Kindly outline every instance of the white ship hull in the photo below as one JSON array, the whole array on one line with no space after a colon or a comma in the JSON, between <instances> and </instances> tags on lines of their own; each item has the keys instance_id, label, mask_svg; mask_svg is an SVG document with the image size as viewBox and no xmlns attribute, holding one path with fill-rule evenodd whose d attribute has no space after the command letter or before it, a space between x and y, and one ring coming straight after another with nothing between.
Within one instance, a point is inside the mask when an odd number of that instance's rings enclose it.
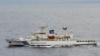
<instances>
[{"instance_id":1,"label":"white ship hull","mask_svg":"<svg viewBox=\"0 0 100 56\"><path fill-rule=\"evenodd\" d=\"M72 41L23 41L19 40L21 41L13 40L7 40L7 41L9 44L9 46L26 46L39 47L65 47L74 46L87 45L96 45L98 44L94 41L74 41L76 40Z\"/></svg>"},{"instance_id":2,"label":"white ship hull","mask_svg":"<svg viewBox=\"0 0 100 56\"><path fill-rule=\"evenodd\" d=\"M49 47L47 46L54 47L63 47L74 46L87 45L97 45L97 43L95 42L83 42L71 41L32 41L31 43L30 41L30 46L37 47L47 47L45 46Z\"/></svg>"}]
</instances>

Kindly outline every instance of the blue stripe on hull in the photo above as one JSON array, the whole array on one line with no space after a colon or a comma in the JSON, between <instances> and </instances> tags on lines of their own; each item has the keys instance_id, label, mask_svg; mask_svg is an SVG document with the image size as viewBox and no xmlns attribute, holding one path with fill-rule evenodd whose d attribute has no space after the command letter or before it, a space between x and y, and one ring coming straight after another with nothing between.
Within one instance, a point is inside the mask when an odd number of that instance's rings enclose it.
<instances>
[{"instance_id":1,"label":"blue stripe on hull","mask_svg":"<svg viewBox=\"0 0 100 56\"><path fill-rule=\"evenodd\" d=\"M29 45L30 44L26 41L23 41L24 46L25 45Z\"/></svg>"}]
</instances>

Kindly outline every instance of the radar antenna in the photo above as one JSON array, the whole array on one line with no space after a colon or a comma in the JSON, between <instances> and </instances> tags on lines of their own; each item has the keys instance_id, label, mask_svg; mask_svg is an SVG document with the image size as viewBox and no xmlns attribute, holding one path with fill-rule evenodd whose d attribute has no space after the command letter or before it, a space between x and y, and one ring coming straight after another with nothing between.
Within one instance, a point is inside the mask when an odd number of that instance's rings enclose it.
<instances>
[{"instance_id":1,"label":"radar antenna","mask_svg":"<svg viewBox=\"0 0 100 56\"><path fill-rule=\"evenodd\" d=\"M67 26L65 27L61 28L66 31L67 30Z\"/></svg>"}]
</instances>

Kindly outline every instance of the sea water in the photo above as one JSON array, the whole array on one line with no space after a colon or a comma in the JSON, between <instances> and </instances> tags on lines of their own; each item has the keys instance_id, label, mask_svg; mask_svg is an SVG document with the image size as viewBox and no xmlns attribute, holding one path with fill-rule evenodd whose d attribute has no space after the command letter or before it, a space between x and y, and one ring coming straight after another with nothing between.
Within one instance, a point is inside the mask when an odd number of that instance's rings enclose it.
<instances>
[{"instance_id":1,"label":"sea water","mask_svg":"<svg viewBox=\"0 0 100 56\"><path fill-rule=\"evenodd\" d=\"M41 25L43 25L47 26L47 29L45 30L49 30L51 29L55 30L56 33L63 33L62 27L66 27L68 28L67 31L68 32L73 34L75 39L90 39L95 40L99 42L100 40L100 4L68 4L64 3L66 4L1 4L0 7L0 56L100 56L100 47L98 46L83 46L62 48L41 48L23 47L19 47L7 48L8 44L5 40L5 39L23 37L27 37L38 30Z\"/></svg>"}]
</instances>

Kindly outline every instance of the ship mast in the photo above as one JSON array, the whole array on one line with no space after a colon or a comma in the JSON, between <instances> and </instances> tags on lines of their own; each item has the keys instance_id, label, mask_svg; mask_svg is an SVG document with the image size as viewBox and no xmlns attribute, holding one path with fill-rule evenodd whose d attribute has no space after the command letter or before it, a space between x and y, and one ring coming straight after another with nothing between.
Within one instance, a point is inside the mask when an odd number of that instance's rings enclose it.
<instances>
[{"instance_id":1,"label":"ship mast","mask_svg":"<svg viewBox=\"0 0 100 56\"><path fill-rule=\"evenodd\" d=\"M44 31L47 26L41 26L40 29L40 33L45 33L45 31Z\"/></svg>"},{"instance_id":2,"label":"ship mast","mask_svg":"<svg viewBox=\"0 0 100 56\"><path fill-rule=\"evenodd\" d=\"M66 36L67 26L62 28L64 30L64 34L65 34L64 38L68 40L67 41L71 38L68 36Z\"/></svg>"}]
</instances>

